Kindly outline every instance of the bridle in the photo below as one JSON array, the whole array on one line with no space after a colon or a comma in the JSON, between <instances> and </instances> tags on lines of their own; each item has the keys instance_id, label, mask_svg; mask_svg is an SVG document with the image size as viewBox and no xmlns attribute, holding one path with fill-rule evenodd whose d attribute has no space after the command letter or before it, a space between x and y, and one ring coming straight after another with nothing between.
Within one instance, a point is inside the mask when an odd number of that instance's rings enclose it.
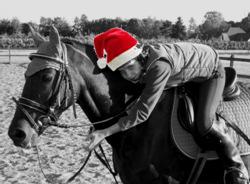
<instances>
[{"instance_id":1,"label":"bridle","mask_svg":"<svg viewBox=\"0 0 250 184\"><path fill-rule=\"evenodd\" d=\"M50 104L51 105L47 106L25 97L20 97L18 100L14 97L12 97L13 101L15 102L18 109L24 114L28 121L31 127L35 130L38 135L41 135L47 127L51 126L55 126L61 128L70 128L83 127L87 125L69 125L58 123L58 119L60 115L68 106L69 102L73 102L73 109L74 117L77 118L76 111L76 94L73 87L72 78L69 68L67 56L67 50L65 44L62 44L63 52L62 58L52 57L48 56L44 54L36 53L31 53L29 56L30 59L37 58L46 59L60 64L60 69L57 73L57 79L56 83L54 87L52 96L50 100ZM92 126L109 122L122 116L133 106L134 102L138 100L139 96L135 95L128 100L125 105L125 109L111 117L99 121L93 122L87 126ZM101 145L99 146L102 156L95 150L94 151L97 157L101 162L109 171L112 175L116 183L118 183L115 176L118 174L114 171L113 171L106 157L103 149ZM90 151L83 164L79 170L70 178L69 178L67 182L71 182L81 171L87 163L90 157L92 152ZM33 110L41 114L37 121L34 120L26 108ZM40 167L43 175L49 181L42 169L41 164L38 147L36 145L36 150ZM64 94L61 101L61 97L60 90L63 82L65 83ZM71 94L71 99L68 99L68 90Z\"/></svg>"},{"instance_id":2,"label":"bridle","mask_svg":"<svg viewBox=\"0 0 250 184\"><path fill-rule=\"evenodd\" d=\"M34 58L39 58L49 60L57 63L61 66L57 73L57 77L53 91L52 98L51 96L49 106L47 106L25 97L20 97L18 101L14 96L12 99L16 104L18 109L21 110L28 120L28 121L32 128L36 131L38 135L41 135L45 129L49 126L55 126L59 125L58 123L58 119L60 115L68 106L69 102L73 102L73 112L76 119L76 106L75 108L76 95L74 91L71 74L69 69L67 56L67 52L66 45L62 44L63 51L62 58L52 57L48 56L44 54L36 53L32 53L28 56L31 60ZM41 114L36 122L25 108L31 109ZM61 88L64 81L64 93L61 101ZM68 96L72 96L70 100ZM69 93L70 90L71 95Z\"/></svg>"}]
</instances>

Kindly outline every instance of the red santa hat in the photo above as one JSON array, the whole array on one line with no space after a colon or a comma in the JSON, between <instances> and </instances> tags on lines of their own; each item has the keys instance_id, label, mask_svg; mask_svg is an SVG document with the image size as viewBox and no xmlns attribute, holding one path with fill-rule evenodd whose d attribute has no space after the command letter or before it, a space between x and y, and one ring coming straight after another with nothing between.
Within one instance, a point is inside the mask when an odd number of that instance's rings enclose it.
<instances>
[{"instance_id":1,"label":"red santa hat","mask_svg":"<svg viewBox=\"0 0 250 184\"><path fill-rule=\"evenodd\" d=\"M139 55L140 54L142 50L141 49L137 47L138 42L134 37L124 30L120 28L112 28L102 33L95 36L94 41L94 45L96 54L98 58L97 64L101 69L106 67L107 64L113 72L115 70Z\"/></svg>"}]
</instances>

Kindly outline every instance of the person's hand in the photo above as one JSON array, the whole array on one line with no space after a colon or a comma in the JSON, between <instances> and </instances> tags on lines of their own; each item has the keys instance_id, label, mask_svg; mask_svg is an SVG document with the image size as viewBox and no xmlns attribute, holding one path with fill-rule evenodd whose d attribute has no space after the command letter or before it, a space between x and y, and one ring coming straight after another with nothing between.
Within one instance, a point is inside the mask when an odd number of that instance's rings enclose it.
<instances>
[{"instance_id":1,"label":"person's hand","mask_svg":"<svg viewBox=\"0 0 250 184\"><path fill-rule=\"evenodd\" d=\"M93 133L91 130L89 136L88 134L88 139L90 139L90 143L87 148L90 152L91 151L97 147L102 141L103 139L116 133L121 131L121 127L120 127L119 123L115 123L115 124L105 129L93 131Z\"/></svg>"},{"instance_id":2,"label":"person's hand","mask_svg":"<svg viewBox=\"0 0 250 184\"><path fill-rule=\"evenodd\" d=\"M103 140L104 138L105 140L106 134L104 130L97 130L89 134L88 139L90 139L90 142L88 146L88 150L91 151L97 147Z\"/></svg>"}]
</instances>

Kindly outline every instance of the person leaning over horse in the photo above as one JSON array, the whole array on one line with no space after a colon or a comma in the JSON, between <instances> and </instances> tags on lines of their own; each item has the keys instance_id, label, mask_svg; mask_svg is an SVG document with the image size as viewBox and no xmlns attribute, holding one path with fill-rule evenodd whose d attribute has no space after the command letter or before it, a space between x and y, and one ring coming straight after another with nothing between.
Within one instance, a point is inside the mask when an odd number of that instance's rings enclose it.
<instances>
[{"instance_id":1,"label":"person leaning over horse","mask_svg":"<svg viewBox=\"0 0 250 184\"><path fill-rule=\"evenodd\" d=\"M112 71L118 70L123 78L131 82L145 84L145 86L139 99L126 116L122 118L115 124L105 129L92 132L89 136L90 139L89 150L93 150L104 138L121 131L124 131L133 127L146 121L155 107L165 87L174 84L179 84L192 81L199 84L199 97L195 114L195 123L196 133L202 142L204 147L215 150L223 162L225 170L224 180L226 184L247 184L249 179L248 172L241 158L238 150L232 141L229 135L218 128L216 114L216 109L222 99L222 95L225 83L225 72L216 52L213 48L202 44L188 43L160 44L139 46L138 42L134 37L124 30L119 28L112 28L94 37L94 46L98 59L97 63L100 68L104 68L107 64Z\"/></svg>"}]
</instances>

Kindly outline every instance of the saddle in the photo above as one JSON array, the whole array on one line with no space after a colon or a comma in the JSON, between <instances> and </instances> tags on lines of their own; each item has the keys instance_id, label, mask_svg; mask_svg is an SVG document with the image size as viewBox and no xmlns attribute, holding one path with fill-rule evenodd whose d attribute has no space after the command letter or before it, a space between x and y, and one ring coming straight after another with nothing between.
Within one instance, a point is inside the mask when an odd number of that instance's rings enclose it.
<instances>
[{"instance_id":1,"label":"saddle","mask_svg":"<svg viewBox=\"0 0 250 184\"><path fill-rule=\"evenodd\" d=\"M219 158L216 152L211 150L202 150L195 141L192 134L194 129L195 96L192 91L191 93L182 86L175 87L174 99L171 114L171 133L172 139L175 145L180 152L188 158L195 160L194 164L186 183L188 184L192 184L196 183L200 175L207 160L216 160ZM236 72L233 68L225 68L226 76L225 86L223 93L223 101L219 107L218 106L217 112L224 112L227 118L230 120L236 121L238 126L246 135L250 135L250 124L248 123L250 120L249 108L250 106L250 88L246 85L237 81L237 76ZM242 141L240 135L239 136L233 127L231 130L227 124L226 128L240 152L240 156L246 155L250 155L250 148L246 141ZM220 118L224 123L226 126L225 120Z\"/></svg>"},{"instance_id":2,"label":"saddle","mask_svg":"<svg viewBox=\"0 0 250 184\"><path fill-rule=\"evenodd\" d=\"M193 99L189 96L192 96L185 90L185 86L181 86L178 90L179 102L177 110L178 119L183 129L189 132L191 132L194 127L194 104ZM225 72L226 78L225 85L223 93L223 100L226 101L231 101L237 98L240 94L240 89L236 82L237 82L237 74L234 68L230 67L225 67Z\"/></svg>"}]
</instances>

